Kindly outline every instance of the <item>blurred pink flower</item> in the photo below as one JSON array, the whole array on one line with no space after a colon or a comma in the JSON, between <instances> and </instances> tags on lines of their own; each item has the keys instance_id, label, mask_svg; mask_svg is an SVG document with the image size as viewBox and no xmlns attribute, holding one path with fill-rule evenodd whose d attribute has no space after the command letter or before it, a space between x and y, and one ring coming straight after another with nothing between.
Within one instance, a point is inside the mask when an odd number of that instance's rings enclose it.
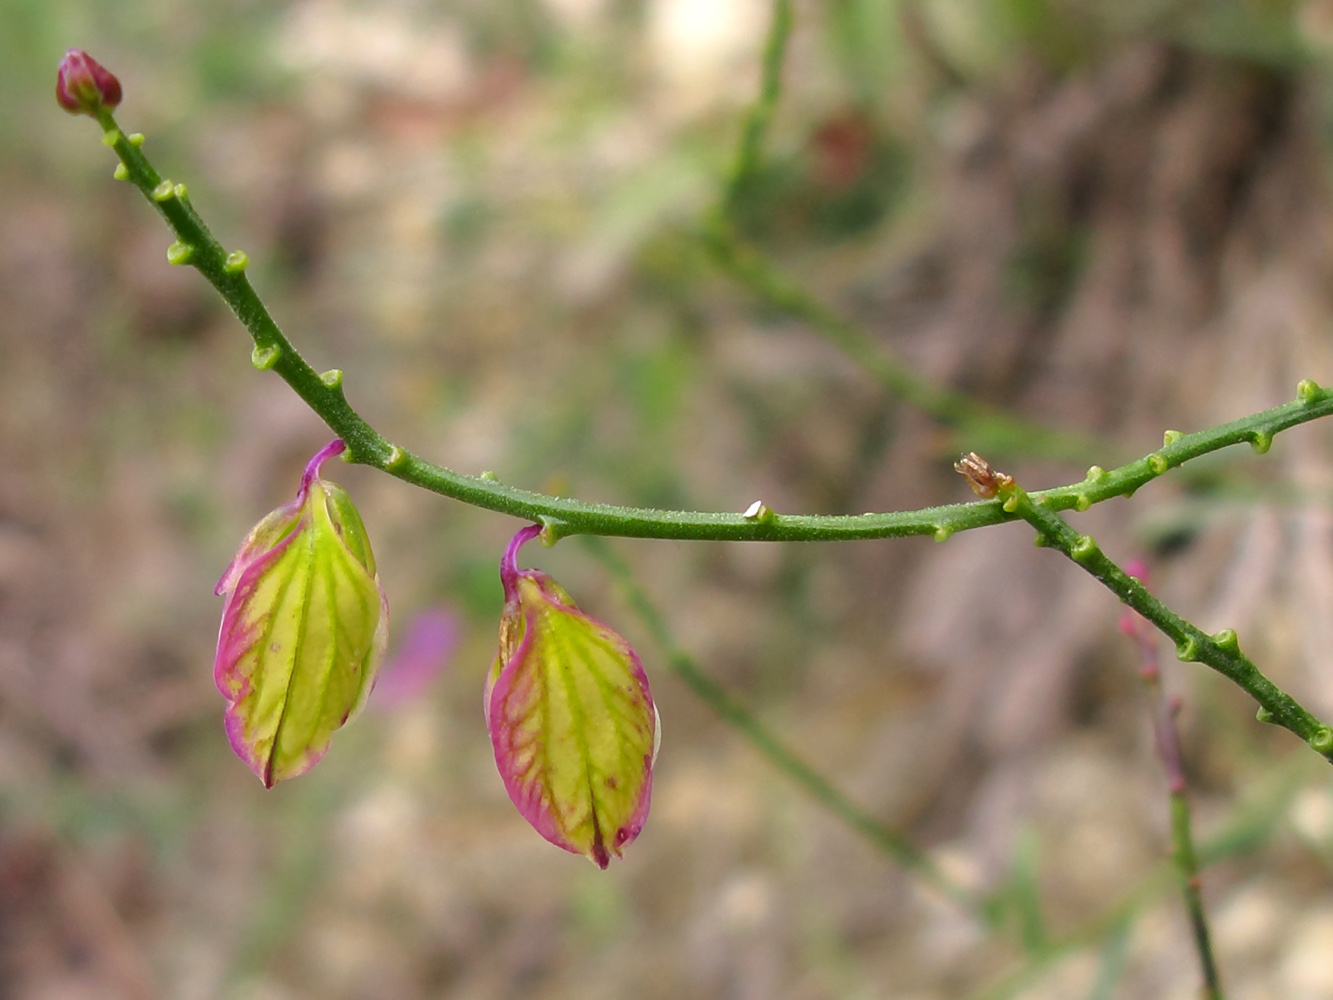
<instances>
[{"instance_id":1,"label":"blurred pink flower","mask_svg":"<svg viewBox=\"0 0 1333 1000\"><path fill-rule=\"evenodd\" d=\"M458 626L455 616L446 609L439 608L418 614L407 627L406 633L380 672L371 703L375 709L391 708L419 698L446 668L458 644Z\"/></svg>"}]
</instances>

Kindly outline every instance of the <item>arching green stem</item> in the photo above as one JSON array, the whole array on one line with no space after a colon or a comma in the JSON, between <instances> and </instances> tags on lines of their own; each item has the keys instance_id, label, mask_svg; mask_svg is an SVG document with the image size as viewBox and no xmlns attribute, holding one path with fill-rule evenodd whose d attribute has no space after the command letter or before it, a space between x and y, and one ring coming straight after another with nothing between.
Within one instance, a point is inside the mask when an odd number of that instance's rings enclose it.
<instances>
[{"instance_id":1,"label":"arching green stem","mask_svg":"<svg viewBox=\"0 0 1333 1000\"><path fill-rule=\"evenodd\" d=\"M141 151L142 137L123 134L109 110L98 114L105 142L122 161L116 175L131 182L163 217L177 238L170 259L197 268L229 305L252 336L255 366L278 373L348 447L350 460L376 467L406 482L468 504L544 524L546 542L577 533L690 540L823 541L926 535L943 541L954 533L1014 519L996 500L962 503L911 511L849 515L793 515L764 509L758 514L663 510L590 503L532 492L501 483L492 476L469 476L425 461L382 437L347 403L341 371L316 373L284 335L245 276L246 254L224 249L199 217L184 186L163 180ZM1084 481L1041 493L1047 510L1083 509L1110 498L1129 495L1170 468L1212 451L1245 441L1264 451L1275 434L1289 427L1333 413L1333 394L1305 381L1293 402L1217 427L1187 435L1169 433L1162 449L1110 472L1093 466Z\"/></svg>"}]
</instances>

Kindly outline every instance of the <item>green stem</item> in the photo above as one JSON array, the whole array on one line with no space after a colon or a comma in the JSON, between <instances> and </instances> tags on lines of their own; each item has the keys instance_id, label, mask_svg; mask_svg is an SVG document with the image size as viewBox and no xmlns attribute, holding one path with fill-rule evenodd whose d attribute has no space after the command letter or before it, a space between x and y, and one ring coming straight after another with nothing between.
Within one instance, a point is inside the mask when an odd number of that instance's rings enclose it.
<instances>
[{"instance_id":1,"label":"green stem","mask_svg":"<svg viewBox=\"0 0 1333 1000\"><path fill-rule=\"evenodd\" d=\"M1149 593L1140 581L1132 577L1101 552L1095 540L1074 530L1057 513L1058 506L1050 501L1052 493L1029 495L1014 484L1000 488L1000 499L1005 509L1031 524L1038 532L1038 542L1058 549L1112 591L1121 600L1174 642L1179 660L1201 662L1227 677L1252 696L1261 707L1259 717L1291 731L1333 763L1333 731L1265 676L1240 650L1235 632L1226 629L1211 637L1173 612ZM1180 437L1168 449L1189 439ZM1166 466L1166 458L1156 464Z\"/></svg>"},{"instance_id":2,"label":"green stem","mask_svg":"<svg viewBox=\"0 0 1333 1000\"><path fill-rule=\"evenodd\" d=\"M122 161L125 178L135 185L167 222L178 240L169 258L198 268L237 315L254 340L254 363L277 372L348 447L348 460L377 467L406 482L475 506L547 525L547 541L575 533L692 540L826 541L925 535L942 541L957 532L1015 519L995 500L933 507L914 511L847 515L787 515L763 509L754 514L662 510L589 503L527 491L498 482L493 476L468 476L425 461L384 439L350 406L344 394L341 372L315 373L279 329L244 274L245 255L226 252L199 217L183 188L163 181L144 156L138 143L121 132L109 111L99 115L106 142ZM1115 496L1127 496L1162 473L1193 458L1247 440L1264 451L1276 432L1333 413L1333 393L1304 381L1298 400L1233 422L1189 435L1168 434L1168 444L1148 456L1108 472L1094 466L1084 481L1043 492L1049 510L1083 509Z\"/></svg>"},{"instance_id":3,"label":"green stem","mask_svg":"<svg viewBox=\"0 0 1333 1000\"><path fill-rule=\"evenodd\" d=\"M961 906L983 917L982 900L949 878L927 855L904 837L863 810L772 733L759 718L706 673L676 643L660 613L636 582L626 564L600 538L590 537L584 541L594 556L616 579L628 604L667 656L670 667L692 692L753 745L771 764L875 848Z\"/></svg>"},{"instance_id":4,"label":"green stem","mask_svg":"<svg viewBox=\"0 0 1333 1000\"><path fill-rule=\"evenodd\" d=\"M1153 725L1156 748L1166 777L1170 799L1172 859L1189 920L1204 985L1204 1000L1223 1000L1218 969L1201 892L1201 878L1192 829L1191 807L1188 800L1183 748L1176 720L1181 702L1167 698L1162 681L1157 638L1140 615L1127 611L1121 620L1121 628L1139 647L1141 657L1140 676L1152 699ZM1140 579L1145 579L1142 573L1134 575Z\"/></svg>"},{"instance_id":5,"label":"green stem","mask_svg":"<svg viewBox=\"0 0 1333 1000\"><path fill-rule=\"evenodd\" d=\"M1200 883L1191 827L1191 810L1183 788L1177 791L1173 788L1171 796L1171 815L1173 858L1179 876L1189 918L1196 951L1199 957L1204 981L1204 995L1207 1000L1224 1000L1202 899Z\"/></svg>"},{"instance_id":6,"label":"green stem","mask_svg":"<svg viewBox=\"0 0 1333 1000\"><path fill-rule=\"evenodd\" d=\"M728 217L733 213L745 189L759 169L765 139L781 95L781 74L793 21L793 0L774 0L770 25L764 48L762 60L760 93L747 115L733 168L726 185L721 212Z\"/></svg>"}]
</instances>

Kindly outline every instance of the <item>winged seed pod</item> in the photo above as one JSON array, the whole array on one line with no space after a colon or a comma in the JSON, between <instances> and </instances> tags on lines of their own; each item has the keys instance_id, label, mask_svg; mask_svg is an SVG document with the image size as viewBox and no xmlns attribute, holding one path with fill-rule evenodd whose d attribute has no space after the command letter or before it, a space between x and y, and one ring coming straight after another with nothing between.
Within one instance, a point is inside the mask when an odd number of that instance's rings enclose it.
<instances>
[{"instance_id":1,"label":"winged seed pod","mask_svg":"<svg viewBox=\"0 0 1333 1000\"><path fill-rule=\"evenodd\" d=\"M308 770L324 756L333 733L360 710L371 691L387 642L388 609L364 526L346 491L318 477L322 462L345 451L344 442L336 440L317 453L307 465L295 500L271 512L252 529L214 591L225 598L214 669L215 682L228 703L224 722L232 748L267 787Z\"/></svg>"},{"instance_id":2,"label":"winged seed pod","mask_svg":"<svg viewBox=\"0 0 1333 1000\"><path fill-rule=\"evenodd\" d=\"M654 762L660 738L660 723L640 660L623 637L578 609L567 593L543 571L516 568L517 550L542 531L534 525L517 532L501 558L500 573L505 595L497 657L488 676L484 699L486 719L498 767L512 802L542 836L565 850L586 856L603 869L640 833L649 809Z\"/></svg>"}]
</instances>

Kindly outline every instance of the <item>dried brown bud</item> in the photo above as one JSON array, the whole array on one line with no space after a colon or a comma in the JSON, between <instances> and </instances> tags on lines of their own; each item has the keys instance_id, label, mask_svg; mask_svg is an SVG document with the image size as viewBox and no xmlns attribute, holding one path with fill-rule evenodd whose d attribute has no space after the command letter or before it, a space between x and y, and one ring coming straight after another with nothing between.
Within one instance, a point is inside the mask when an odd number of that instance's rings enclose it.
<instances>
[{"instance_id":1,"label":"dried brown bud","mask_svg":"<svg viewBox=\"0 0 1333 1000\"><path fill-rule=\"evenodd\" d=\"M969 452L953 465L955 470L964 476L974 493L983 499L993 499L1001 489L1012 486L1015 480L1012 476L999 472L992 468L988 462L974 452Z\"/></svg>"}]
</instances>

